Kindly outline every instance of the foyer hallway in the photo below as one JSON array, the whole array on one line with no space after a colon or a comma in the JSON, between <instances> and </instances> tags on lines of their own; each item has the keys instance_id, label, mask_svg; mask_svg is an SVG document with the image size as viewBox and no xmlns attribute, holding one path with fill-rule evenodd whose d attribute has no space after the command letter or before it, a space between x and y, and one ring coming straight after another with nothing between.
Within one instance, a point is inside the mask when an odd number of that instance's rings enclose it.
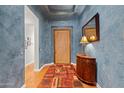
<instances>
[{"instance_id":1,"label":"foyer hallway","mask_svg":"<svg viewBox=\"0 0 124 93\"><path fill-rule=\"evenodd\" d=\"M34 63L31 64L30 63L27 67L26 65L25 72L26 72L25 77L25 87L28 88L96 88L96 86L91 85L81 82L77 77L75 72L76 66L75 64L47 64L42 67L40 71L36 71L32 70L34 69ZM67 72L65 71L66 69L67 71ZM67 73L67 77L66 75Z\"/></svg>"},{"instance_id":2,"label":"foyer hallway","mask_svg":"<svg viewBox=\"0 0 124 93\"><path fill-rule=\"evenodd\" d=\"M88 76L91 80L96 81L97 85L102 88L124 88L124 29L124 5L115 6L113 5L65 5L51 5L53 6L47 5L26 5L28 6L20 5L0 5L0 64L0 88L19 88L24 87L26 82L27 86L25 87L38 87L44 76L47 72L49 67L50 67L50 63L55 63L55 60L62 60L61 63L66 61L61 59L66 58L67 62L73 64L77 64L77 73L83 78ZM78 53L82 52L84 48L80 42L85 34L83 28L96 14L99 14L99 38L97 38L99 41L87 43L85 47L85 53L89 56L94 57L90 59L95 61L96 68L93 66L84 66L82 62L88 62L80 60L81 57L77 56ZM65 39L56 38L56 41L55 41L54 30L59 28L61 30L66 31L62 36ZM64 47L64 51L61 49L57 42L62 40L64 46L66 42L66 47ZM89 41L91 41L95 38L91 36L91 38L88 36ZM93 87L91 86L87 85L83 83L83 87ZM94 28L94 19L88 26L92 24ZM67 55L63 54L68 47ZM30 13L25 12L26 9L30 10ZM60 33L56 33L56 37L61 35ZM88 75L84 73L85 71L89 73L90 69L90 73ZM61 51L63 53L59 53L57 50ZM26 34L26 30L29 35L24 35ZM94 71L89 68L93 67ZM57 47L55 47L55 42L56 42ZM69 33L66 33L67 31L68 29ZM28 50L32 48L32 51ZM93 78L91 76L97 76ZM28 16L31 14L33 16ZM96 38L96 33L94 33ZM27 53L24 52L27 50ZM26 75L24 74L29 73ZM57 53L57 55L54 54ZM26 16L27 13L27 18ZM94 29L89 29L92 30Z\"/></svg>"}]
</instances>

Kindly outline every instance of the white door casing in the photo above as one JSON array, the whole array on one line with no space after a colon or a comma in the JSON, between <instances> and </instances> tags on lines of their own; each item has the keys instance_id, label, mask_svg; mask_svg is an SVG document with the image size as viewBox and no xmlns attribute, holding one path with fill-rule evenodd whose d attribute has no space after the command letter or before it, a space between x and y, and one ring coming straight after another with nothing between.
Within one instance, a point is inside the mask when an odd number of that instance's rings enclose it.
<instances>
[{"instance_id":1,"label":"white door casing","mask_svg":"<svg viewBox=\"0 0 124 93\"><path fill-rule=\"evenodd\" d=\"M27 35L26 34L31 32L32 30L30 32L26 32L28 28L29 30L31 29L29 28L34 29L34 58L35 66L35 70L39 70L39 21L38 17L34 14L28 6L25 6L25 41L27 44L26 39L27 41ZM26 52L29 52L25 49L25 66L26 64L27 63L29 62L26 62L27 60L26 59L29 59L26 57L30 57L26 55ZM33 45L33 42L32 43Z\"/></svg>"}]
</instances>

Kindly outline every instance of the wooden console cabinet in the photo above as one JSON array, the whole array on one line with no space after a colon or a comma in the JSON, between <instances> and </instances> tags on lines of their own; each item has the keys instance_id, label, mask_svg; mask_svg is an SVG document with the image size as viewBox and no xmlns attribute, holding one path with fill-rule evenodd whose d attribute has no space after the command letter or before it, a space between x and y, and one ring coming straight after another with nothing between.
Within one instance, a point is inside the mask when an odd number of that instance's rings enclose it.
<instances>
[{"instance_id":1,"label":"wooden console cabinet","mask_svg":"<svg viewBox=\"0 0 124 93\"><path fill-rule=\"evenodd\" d=\"M96 59L88 56L84 56L83 54L77 54L77 58L76 69L77 75L80 80L88 84L96 85Z\"/></svg>"}]
</instances>

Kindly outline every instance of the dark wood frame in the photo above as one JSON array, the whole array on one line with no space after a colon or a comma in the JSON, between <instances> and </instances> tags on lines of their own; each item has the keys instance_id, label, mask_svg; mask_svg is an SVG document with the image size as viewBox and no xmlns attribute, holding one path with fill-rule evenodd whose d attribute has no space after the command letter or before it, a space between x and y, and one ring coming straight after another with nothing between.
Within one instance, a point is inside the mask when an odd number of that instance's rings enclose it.
<instances>
[{"instance_id":1,"label":"dark wood frame","mask_svg":"<svg viewBox=\"0 0 124 93\"><path fill-rule=\"evenodd\" d=\"M100 29L99 25L100 27L99 22L99 13L97 13L85 24L82 28L82 37L84 35L84 31L83 30L86 25L92 20L95 18L96 26L96 33L97 39L94 41L91 42L99 41L100 39L100 31L99 27Z\"/></svg>"},{"instance_id":2,"label":"dark wood frame","mask_svg":"<svg viewBox=\"0 0 124 93\"><path fill-rule=\"evenodd\" d=\"M69 31L70 35L70 65L71 63L71 47L72 49L71 45L71 41L72 37L71 38L72 33L71 32L73 28L74 27L68 26L61 27L57 26L52 26L53 38L53 45L54 49L53 47L54 51L53 54L54 52L53 56L54 54L54 65L55 63L55 33L54 35L55 29L67 29L71 31Z\"/></svg>"}]
</instances>

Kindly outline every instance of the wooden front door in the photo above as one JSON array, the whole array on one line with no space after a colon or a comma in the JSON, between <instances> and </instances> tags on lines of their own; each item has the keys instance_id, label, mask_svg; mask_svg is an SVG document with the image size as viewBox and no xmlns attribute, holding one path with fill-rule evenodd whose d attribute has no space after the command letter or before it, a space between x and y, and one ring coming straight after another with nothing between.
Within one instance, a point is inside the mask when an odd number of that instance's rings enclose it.
<instances>
[{"instance_id":1,"label":"wooden front door","mask_svg":"<svg viewBox=\"0 0 124 93\"><path fill-rule=\"evenodd\" d=\"M71 56L70 58L71 54L70 56L71 50L70 46L71 48L70 43L70 29L54 29L54 63L58 63L56 64L60 63L64 63L69 64L70 62Z\"/></svg>"}]
</instances>

